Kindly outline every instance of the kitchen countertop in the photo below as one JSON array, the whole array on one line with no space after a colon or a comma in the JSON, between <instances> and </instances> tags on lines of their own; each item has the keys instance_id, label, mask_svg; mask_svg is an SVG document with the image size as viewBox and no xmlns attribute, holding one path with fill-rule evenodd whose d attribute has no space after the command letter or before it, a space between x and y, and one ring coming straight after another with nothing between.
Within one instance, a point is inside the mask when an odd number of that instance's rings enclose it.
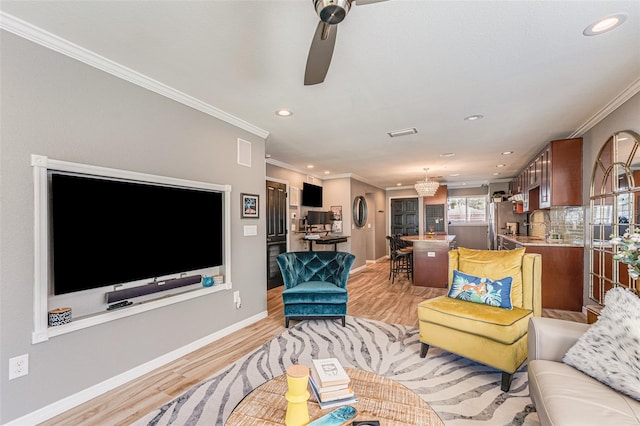
<instances>
[{"instance_id":1,"label":"kitchen countertop","mask_svg":"<svg viewBox=\"0 0 640 426\"><path fill-rule=\"evenodd\" d=\"M422 235L403 236L400 238L406 241L417 242L424 242L445 243L449 243L455 239L455 235L447 235L437 234L433 235L429 234L420 234Z\"/></svg>"},{"instance_id":2,"label":"kitchen countertop","mask_svg":"<svg viewBox=\"0 0 640 426\"><path fill-rule=\"evenodd\" d=\"M535 237L524 236L514 235L500 235L500 237L504 238L510 241L514 242L523 246L542 246L565 247L584 247L584 243L574 243L570 241L561 240L555 241L549 241Z\"/></svg>"}]
</instances>

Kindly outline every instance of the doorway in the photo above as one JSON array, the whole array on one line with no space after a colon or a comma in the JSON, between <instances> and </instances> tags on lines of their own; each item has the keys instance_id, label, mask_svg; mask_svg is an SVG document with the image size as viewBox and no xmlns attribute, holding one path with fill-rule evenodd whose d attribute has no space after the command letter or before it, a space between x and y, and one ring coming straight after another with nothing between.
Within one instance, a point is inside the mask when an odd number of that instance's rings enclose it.
<instances>
[{"instance_id":1,"label":"doorway","mask_svg":"<svg viewBox=\"0 0 640 426\"><path fill-rule=\"evenodd\" d=\"M286 252L287 248L287 195L286 184L268 180L266 182L266 196L267 223L266 227L267 273L267 289L271 289L283 285L282 277L276 259L279 254Z\"/></svg>"},{"instance_id":2,"label":"doorway","mask_svg":"<svg viewBox=\"0 0 640 426\"><path fill-rule=\"evenodd\" d=\"M414 198L400 198L391 200L391 234L408 235L418 235L419 227L419 208L418 197Z\"/></svg>"}]
</instances>

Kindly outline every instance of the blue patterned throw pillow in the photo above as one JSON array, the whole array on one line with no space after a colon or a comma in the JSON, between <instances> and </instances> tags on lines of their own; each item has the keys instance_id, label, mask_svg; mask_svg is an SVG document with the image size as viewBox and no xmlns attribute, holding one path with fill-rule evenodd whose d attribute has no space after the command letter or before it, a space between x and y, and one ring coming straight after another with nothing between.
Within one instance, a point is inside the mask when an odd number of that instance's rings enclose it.
<instances>
[{"instance_id":1,"label":"blue patterned throw pillow","mask_svg":"<svg viewBox=\"0 0 640 426\"><path fill-rule=\"evenodd\" d=\"M512 309L511 296L512 277L506 277L495 281L487 278L483 278L463 273L454 269L452 284L447 297L508 309Z\"/></svg>"}]
</instances>

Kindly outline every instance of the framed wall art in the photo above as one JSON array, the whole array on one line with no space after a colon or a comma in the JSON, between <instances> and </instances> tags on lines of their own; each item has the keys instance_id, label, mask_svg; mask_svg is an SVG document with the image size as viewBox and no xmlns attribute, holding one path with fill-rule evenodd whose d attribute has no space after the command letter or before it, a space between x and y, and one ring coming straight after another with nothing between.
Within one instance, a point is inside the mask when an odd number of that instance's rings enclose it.
<instances>
[{"instance_id":1,"label":"framed wall art","mask_svg":"<svg viewBox=\"0 0 640 426\"><path fill-rule=\"evenodd\" d=\"M259 218L259 195L251 194L241 193L241 218Z\"/></svg>"}]
</instances>

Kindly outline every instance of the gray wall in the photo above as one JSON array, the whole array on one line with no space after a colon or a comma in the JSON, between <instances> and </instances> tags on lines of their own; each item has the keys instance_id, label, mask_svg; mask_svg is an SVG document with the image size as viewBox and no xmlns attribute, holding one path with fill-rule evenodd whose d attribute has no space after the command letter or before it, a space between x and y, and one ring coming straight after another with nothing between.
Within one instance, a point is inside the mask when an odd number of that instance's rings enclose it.
<instances>
[{"instance_id":1,"label":"gray wall","mask_svg":"<svg viewBox=\"0 0 640 426\"><path fill-rule=\"evenodd\" d=\"M342 206L343 222L343 235L350 237L348 242L338 244L338 250L353 253L356 257L353 269L365 266L367 260L372 261L382 258L386 255L385 224L386 209L385 202L385 191L379 188L350 177L343 177L320 180L319 178L312 178L305 174L273 164L267 164L266 173L268 177L286 181L291 186L302 188L302 183L312 179L314 184L323 186L323 205L322 210L328 210L333 206ZM368 204L368 213L367 226L360 228L353 227L352 210L353 199L359 195L365 196ZM290 251L307 250L306 246L295 233L290 233ZM296 208L290 206L290 212L298 212L298 217L304 216L309 208L301 206ZM332 245L322 246L314 245L314 250L334 250Z\"/></svg>"},{"instance_id":2,"label":"gray wall","mask_svg":"<svg viewBox=\"0 0 640 426\"><path fill-rule=\"evenodd\" d=\"M615 132L625 130L632 130L640 135L640 94L636 94L595 126L583 136L583 205L586 206L585 211L585 222L588 223L590 216L589 206L590 186L594 163L601 148L606 142ZM585 244L585 249L584 304L594 304L588 297L589 281L589 262L588 241L590 241L590 235L586 235ZM586 232L589 233L588 226L585 226Z\"/></svg>"},{"instance_id":3,"label":"gray wall","mask_svg":"<svg viewBox=\"0 0 640 426\"><path fill-rule=\"evenodd\" d=\"M351 191L350 202L348 211L351 216L352 202L356 196L364 196L367 201L368 216L366 227L359 228L351 226L351 251L356 257L353 267L354 269L365 265L367 260L374 261L386 255L386 235L384 231L384 215L376 213L380 210L385 210L385 190L355 179L351 179Z\"/></svg>"},{"instance_id":4,"label":"gray wall","mask_svg":"<svg viewBox=\"0 0 640 426\"><path fill-rule=\"evenodd\" d=\"M254 315L266 311L266 265L264 220L240 220L240 191L265 195L264 139L3 31L0 43L2 54L1 70L0 217L0 423L4 423L87 388ZM243 295L242 309L235 310L231 291L224 291L55 337L32 346L34 254L33 215L33 182L30 154L44 155L54 159L192 180L232 185L231 225L233 286ZM8 382L8 358L27 353L30 357L29 375ZM252 168L236 165L236 138L252 141ZM258 225L258 237L242 237L243 224Z\"/></svg>"}]
</instances>

